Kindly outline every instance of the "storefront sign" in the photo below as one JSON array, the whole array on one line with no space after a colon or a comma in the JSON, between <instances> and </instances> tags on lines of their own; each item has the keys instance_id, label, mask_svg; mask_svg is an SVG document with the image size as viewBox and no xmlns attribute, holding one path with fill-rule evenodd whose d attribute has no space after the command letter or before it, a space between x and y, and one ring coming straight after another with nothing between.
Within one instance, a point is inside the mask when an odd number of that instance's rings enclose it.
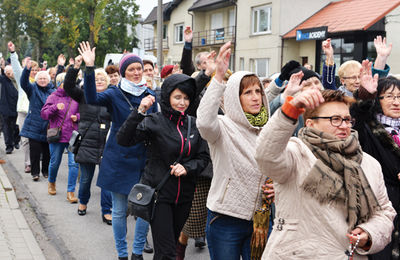
<instances>
[{"instance_id":1,"label":"storefront sign","mask_svg":"<svg viewBox=\"0 0 400 260\"><path fill-rule=\"evenodd\" d=\"M327 38L327 31L328 27L326 26L322 27L321 27L306 29L297 30L296 33L296 41L315 40L322 40Z\"/></svg>"}]
</instances>

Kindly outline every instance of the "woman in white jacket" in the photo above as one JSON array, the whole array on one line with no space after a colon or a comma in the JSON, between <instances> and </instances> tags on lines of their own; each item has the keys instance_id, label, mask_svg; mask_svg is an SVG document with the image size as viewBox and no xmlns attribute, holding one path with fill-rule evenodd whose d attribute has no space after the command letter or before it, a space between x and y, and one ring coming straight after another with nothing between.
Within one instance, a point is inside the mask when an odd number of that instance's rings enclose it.
<instances>
[{"instance_id":1,"label":"woman in white jacket","mask_svg":"<svg viewBox=\"0 0 400 260\"><path fill-rule=\"evenodd\" d=\"M284 105L272 117L262 131L257 142L256 160L262 173L269 176L274 180L276 211L275 224L262 258L263 259L367 259L366 255L379 251L390 242L393 226L392 221L396 214L388 198L380 165L375 159L361 150L357 132L351 129L352 121L348 107L353 100L339 91L329 90L321 91L312 89L303 92L294 98L288 97ZM305 110L304 118L306 127L300 129L298 138L291 136L297 124L297 119ZM300 82L301 75L293 75L291 79Z\"/></svg>"},{"instance_id":2,"label":"woman in white jacket","mask_svg":"<svg viewBox=\"0 0 400 260\"><path fill-rule=\"evenodd\" d=\"M222 82L229 65L230 49L230 42L221 47L216 62L217 66L215 76L202 99L197 112L197 125L201 135L208 143L213 165L213 177L207 201L208 214L206 229L207 239L211 260L219 260L223 259L232 260L237 259L250 260L250 242L253 229L252 217L261 200L261 187L265 180L258 168L255 159L255 149L256 139L269 117L268 102L260 81L254 73L248 72L236 72L229 79L227 83ZM224 100L224 115L217 115L222 96Z\"/></svg>"}]
</instances>

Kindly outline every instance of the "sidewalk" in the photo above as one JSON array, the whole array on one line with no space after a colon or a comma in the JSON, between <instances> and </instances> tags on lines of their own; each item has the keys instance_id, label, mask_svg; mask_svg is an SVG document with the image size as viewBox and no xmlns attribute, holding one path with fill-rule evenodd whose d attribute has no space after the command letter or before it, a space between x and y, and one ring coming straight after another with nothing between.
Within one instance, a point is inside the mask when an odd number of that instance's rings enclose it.
<instances>
[{"instance_id":1,"label":"sidewalk","mask_svg":"<svg viewBox=\"0 0 400 260\"><path fill-rule=\"evenodd\" d=\"M0 259L4 260L27 259L44 260L45 258L37 242L24 217L21 211L13 188L6 174L0 165L0 245Z\"/></svg>"}]
</instances>

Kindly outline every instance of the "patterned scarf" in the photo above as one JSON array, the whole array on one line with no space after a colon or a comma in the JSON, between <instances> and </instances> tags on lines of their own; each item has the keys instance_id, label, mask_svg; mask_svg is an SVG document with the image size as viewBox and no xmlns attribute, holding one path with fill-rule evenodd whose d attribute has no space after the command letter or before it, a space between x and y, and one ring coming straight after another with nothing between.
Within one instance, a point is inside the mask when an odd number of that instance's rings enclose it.
<instances>
[{"instance_id":1,"label":"patterned scarf","mask_svg":"<svg viewBox=\"0 0 400 260\"><path fill-rule=\"evenodd\" d=\"M396 144L400 147L400 118L394 118L388 117L382 114L377 114L377 120L383 125L385 129L388 133L393 139Z\"/></svg>"},{"instance_id":2,"label":"patterned scarf","mask_svg":"<svg viewBox=\"0 0 400 260\"><path fill-rule=\"evenodd\" d=\"M256 127L260 127L265 125L268 119L268 114L266 109L264 105L262 105L262 106L259 113L255 115L245 112L246 117L251 125Z\"/></svg>"},{"instance_id":3,"label":"patterned scarf","mask_svg":"<svg viewBox=\"0 0 400 260\"><path fill-rule=\"evenodd\" d=\"M137 84L126 79L127 78L122 78L120 85L122 90L135 96L140 96L146 89L146 80L143 78L141 82Z\"/></svg>"},{"instance_id":4,"label":"patterned scarf","mask_svg":"<svg viewBox=\"0 0 400 260\"><path fill-rule=\"evenodd\" d=\"M360 165L362 160L362 151L358 139L358 133L353 130L350 136L344 140L339 139L332 135L312 128L304 127L299 132L299 138L306 144L316 157L317 161L304 181L302 185L302 189L316 199L322 204L333 202L344 204L347 209L347 215L346 219L349 226L349 232L359 224L366 222L373 214L376 210L380 209L379 204Z\"/></svg>"}]
</instances>

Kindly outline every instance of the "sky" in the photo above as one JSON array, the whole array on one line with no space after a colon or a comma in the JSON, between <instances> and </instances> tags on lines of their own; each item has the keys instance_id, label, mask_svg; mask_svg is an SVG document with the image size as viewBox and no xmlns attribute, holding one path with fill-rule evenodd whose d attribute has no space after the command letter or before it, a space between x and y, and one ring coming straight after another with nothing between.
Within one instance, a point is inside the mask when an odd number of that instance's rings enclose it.
<instances>
[{"instance_id":1,"label":"sky","mask_svg":"<svg viewBox=\"0 0 400 260\"><path fill-rule=\"evenodd\" d=\"M158 4L158 0L136 0L136 2L139 6L139 14L141 14L143 18L144 19L145 19L154 7ZM172 1L170 0L163 0L163 3L166 3Z\"/></svg>"}]
</instances>

